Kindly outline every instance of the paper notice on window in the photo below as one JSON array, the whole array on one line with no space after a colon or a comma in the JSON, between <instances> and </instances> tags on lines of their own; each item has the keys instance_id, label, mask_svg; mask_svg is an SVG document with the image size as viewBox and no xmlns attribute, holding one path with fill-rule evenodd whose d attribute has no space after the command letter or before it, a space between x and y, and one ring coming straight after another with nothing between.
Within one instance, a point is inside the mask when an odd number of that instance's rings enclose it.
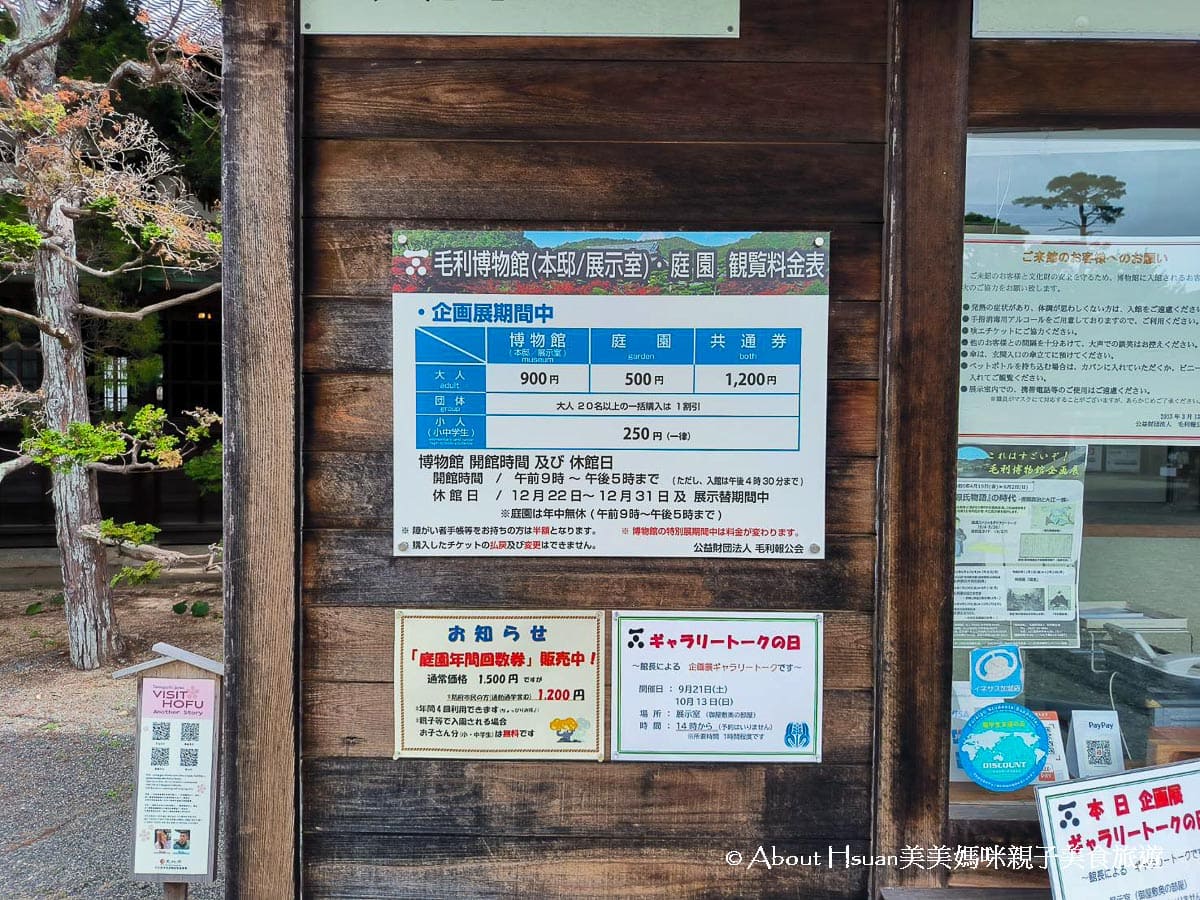
<instances>
[{"instance_id":1,"label":"paper notice on window","mask_svg":"<svg viewBox=\"0 0 1200 900\"><path fill-rule=\"evenodd\" d=\"M1082 542L1083 475L1086 469L1087 446L1043 446L964 444L959 446L958 479L955 525L954 647L969 648L1006 643L1026 648L1074 648L1079 646L1078 567Z\"/></svg>"}]
</instances>

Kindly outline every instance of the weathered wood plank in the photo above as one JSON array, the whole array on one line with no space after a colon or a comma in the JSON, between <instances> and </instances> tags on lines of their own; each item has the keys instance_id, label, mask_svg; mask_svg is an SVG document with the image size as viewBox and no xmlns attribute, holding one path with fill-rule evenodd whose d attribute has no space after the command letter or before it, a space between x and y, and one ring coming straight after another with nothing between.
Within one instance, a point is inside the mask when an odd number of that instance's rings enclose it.
<instances>
[{"instance_id":1,"label":"weathered wood plank","mask_svg":"<svg viewBox=\"0 0 1200 900\"><path fill-rule=\"evenodd\" d=\"M390 453L328 452L312 452L304 456L305 497L304 523L307 528L386 530L392 526L393 506L393 461ZM826 532L832 535L873 534L875 529L876 499L875 485L876 463L873 458L828 459L826 470L827 494Z\"/></svg>"},{"instance_id":2,"label":"weathered wood plank","mask_svg":"<svg viewBox=\"0 0 1200 900\"><path fill-rule=\"evenodd\" d=\"M400 59L541 59L731 61L813 61L886 62L887 4L878 0L840 0L835 14L829 6L784 0L742 0L739 39L668 39L636 40L613 38L379 37L312 37L305 40L308 59L327 57Z\"/></svg>"},{"instance_id":3,"label":"weathered wood plank","mask_svg":"<svg viewBox=\"0 0 1200 900\"><path fill-rule=\"evenodd\" d=\"M651 210L658 221L711 221L715 210L729 224L762 229L808 221L882 222L883 144L651 143L597 142L306 140L306 213L320 217L358 217L366 210L390 211L410 219L516 219L531 223L568 220L584 223L641 217Z\"/></svg>"},{"instance_id":4,"label":"weathered wood plank","mask_svg":"<svg viewBox=\"0 0 1200 900\"><path fill-rule=\"evenodd\" d=\"M330 682L308 681L304 684L303 727L303 751L306 760L323 757L391 758L394 746L393 685L389 682ZM827 690L825 696L825 732L823 742L823 755L841 765L865 764L870 760L873 710L872 691L847 691Z\"/></svg>"},{"instance_id":5,"label":"weathered wood plank","mask_svg":"<svg viewBox=\"0 0 1200 900\"><path fill-rule=\"evenodd\" d=\"M223 10L224 80L222 125L224 221L222 314L226 565L224 575L225 655L221 829L223 833L225 889L231 897L293 896L299 891L298 676L296 657L298 623L299 473L297 401L299 363L298 304L297 92L294 78L298 5L284 0L232 1Z\"/></svg>"},{"instance_id":6,"label":"weathered wood plank","mask_svg":"<svg viewBox=\"0 0 1200 900\"><path fill-rule=\"evenodd\" d=\"M309 607L305 612L304 657L303 677L307 681L360 682L392 682L394 617L392 608ZM868 690L873 686L874 669L872 616L859 612L830 612L825 614L825 684L833 690Z\"/></svg>"},{"instance_id":7,"label":"weathered wood plank","mask_svg":"<svg viewBox=\"0 0 1200 900\"><path fill-rule=\"evenodd\" d=\"M523 230L527 224L506 219L487 222L476 219L457 221L443 219L420 222L400 219L309 219L305 220L305 283L307 296L322 295L330 296L386 298L391 296L391 234L393 228L423 228ZM880 226L823 222L799 217L777 227L831 231L830 291L832 301L859 300L878 301L881 293L882 243ZM595 222L597 230L643 230L649 223L645 216L657 216L657 211L648 207L640 211L638 220ZM704 230L726 228L721 209L715 208L706 216L693 221ZM559 220L542 224L549 229L578 229L578 223ZM667 229L679 229L681 222L660 223ZM402 213L400 209L375 208L380 213Z\"/></svg>"},{"instance_id":8,"label":"weathered wood plank","mask_svg":"<svg viewBox=\"0 0 1200 900\"><path fill-rule=\"evenodd\" d=\"M314 297L305 302L303 366L306 373L367 373L392 371L391 300ZM877 378L879 369L879 347L880 307L875 303L835 302L830 305L829 328L829 377L836 379Z\"/></svg>"},{"instance_id":9,"label":"weathered wood plank","mask_svg":"<svg viewBox=\"0 0 1200 900\"><path fill-rule=\"evenodd\" d=\"M1045 41L985 40L971 42L969 118L973 127L1016 127L1028 130L1049 127L1200 127L1200 94L1194 87L1200 80L1200 43L1157 41Z\"/></svg>"},{"instance_id":10,"label":"weathered wood plank","mask_svg":"<svg viewBox=\"0 0 1200 900\"><path fill-rule=\"evenodd\" d=\"M540 837L682 839L737 842L752 836L757 841L780 841L784 846L798 835L817 835L835 842L865 837L871 816L870 767L845 765L708 765L534 761L491 762L476 760L321 758L308 760L303 774L307 833L421 835L455 834L518 838Z\"/></svg>"},{"instance_id":11,"label":"weathered wood plank","mask_svg":"<svg viewBox=\"0 0 1200 900\"><path fill-rule=\"evenodd\" d=\"M543 607L594 608L598 605L661 608L871 610L874 602L874 537L835 537L827 542L825 561L656 559L490 558L485 560L426 557L392 557L390 531L307 530L304 545L304 602L309 605L329 605L441 607L447 604L485 608Z\"/></svg>"},{"instance_id":12,"label":"weathered wood plank","mask_svg":"<svg viewBox=\"0 0 1200 900\"><path fill-rule=\"evenodd\" d=\"M311 451L392 451L391 379L388 375L313 375L305 378L306 429L305 448ZM827 417L827 455L831 457L875 456L878 450L876 421L879 384L865 379L829 382Z\"/></svg>"},{"instance_id":13,"label":"weathered wood plank","mask_svg":"<svg viewBox=\"0 0 1200 900\"><path fill-rule=\"evenodd\" d=\"M315 59L306 71L305 136L341 138L512 140L695 141L802 141L879 142L883 141L885 69L880 64L695 63L682 70L675 62L605 62Z\"/></svg>"},{"instance_id":14,"label":"weathered wood plank","mask_svg":"<svg viewBox=\"0 0 1200 900\"><path fill-rule=\"evenodd\" d=\"M312 897L365 899L392 898L469 897L484 900L519 897L595 900L618 897L651 900L725 900L729 898L803 898L807 900L843 900L868 896L866 867L812 866L747 866L760 842L747 833L736 848L680 839L614 838L580 841L563 838L509 839L484 836L422 835L409 838L368 833L331 835L310 833L305 840L305 892ZM831 842L818 836L798 835L779 847L781 852L826 857ZM734 848L743 855L739 866L729 865L725 855ZM850 842L854 853L867 853L866 841ZM714 808L712 815L719 818L725 811Z\"/></svg>"},{"instance_id":15,"label":"weathered wood plank","mask_svg":"<svg viewBox=\"0 0 1200 900\"><path fill-rule=\"evenodd\" d=\"M967 58L972 12L971 0L896 0L893 20L896 63L889 159L889 244L886 253L883 450L880 488L879 663L875 835L874 853L895 856L906 846L935 846L945 842L949 756L947 733L951 669L953 526L962 240L958 218L963 207L967 95ZM875 870L873 886L933 886L946 883L947 870L898 865Z\"/></svg>"}]
</instances>

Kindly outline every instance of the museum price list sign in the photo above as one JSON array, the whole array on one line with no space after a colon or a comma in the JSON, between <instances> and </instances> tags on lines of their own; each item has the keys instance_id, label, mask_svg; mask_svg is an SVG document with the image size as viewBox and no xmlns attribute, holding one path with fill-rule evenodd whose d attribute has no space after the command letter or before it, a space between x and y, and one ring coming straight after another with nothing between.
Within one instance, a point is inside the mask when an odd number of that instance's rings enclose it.
<instances>
[{"instance_id":1,"label":"museum price list sign","mask_svg":"<svg viewBox=\"0 0 1200 900\"><path fill-rule=\"evenodd\" d=\"M214 875L215 848L216 726L216 680L207 678L148 678L141 679L140 688L133 865L133 877L172 882L207 881Z\"/></svg>"},{"instance_id":2,"label":"museum price list sign","mask_svg":"<svg viewBox=\"0 0 1200 900\"><path fill-rule=\"evenodd\" d=\"M823 558L829 253L827 233L762 232L721 233L443 232L409 231L394 234L394 551L397 555L694 556L762 558Z\"/></svg>"},{"instance_id":3,"label":"museum price list sign","mask_svg":"<svg viewBox=\"0 0 1200 900\"><path fill-rule=\"evenodd\" d=\"M612 759L707 762L820 762L822 750L823 616L819 613L612 612Z\"/></svg>"},{"instance_id":4,"label":"museum price list sign","mask_svg":"<svg viewBox=\"0 0 1200 900\"><path fill-rule=\"evenodd\" d=\"M1117 775L1038 787L1036 791L1039 821L1047 854L1047 865L1054 900L1106 900L1156 898L1164 900L1193 900L1200 895L1200 759L1179 764L1136 770Z\"/></svg>"},{"instance_id":5,"label":"museum price list sign","mask_svg":"<svg viewBox=\"0 0 1200 900\"><path fill-rule=\"evenodd\" d=\"M536 758L604 758L604 614L598 611L524 610L495 612L464 610L395 610L394 687L395 757Z\"/></svg>"}]
</instances>

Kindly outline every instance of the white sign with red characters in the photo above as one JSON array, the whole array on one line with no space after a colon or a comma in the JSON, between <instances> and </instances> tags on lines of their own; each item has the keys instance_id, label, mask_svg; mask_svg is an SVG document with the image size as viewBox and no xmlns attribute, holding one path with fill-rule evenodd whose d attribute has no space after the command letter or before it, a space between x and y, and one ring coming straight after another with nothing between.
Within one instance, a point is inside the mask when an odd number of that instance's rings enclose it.
<instances>
[{"instance_id":1,"label":"white sign with red characters","mask_svg":"<svg viewBox=\"0 0 1200 900\"><path fill-rule=\"evenodd\" d=\"M1123 774L1037 787L1037 802L1039 819L1047 854L1047 864L1054 900L1144 900L1151 897L1166 900L1193 900L1200 897L1200 759L1177 764L1130 771Z\"/></svg>"},{"instance_id":2,"label":"white sign with red characters","mask_svg":"<svg viewBox=\"0 0 1200 900\"><path fill-rule=\"evenodd\" d=\"M145 880L179 882L211 881L215 874L215 820L217 692L215 679L146 677L141 680L137 745L136 821L133 860L133 877Z\"/></svg>"},{"instance_id":3,"label":"white sign with red characters","mask_svg":"<svg viewBox=\"0 0 1200 900\"><path fill-rule=\"evenodd\" d=\"M604 742L604 613L597 611L559 610L395 610L394 673L395 758L408 757L603 759Z\"/></svg>"},{"instance_id":4,"label":"white sign with red characters","mask_svg":"<svg viewBox=\"0 0 1200 900\"><path fill-rule=\"evenodd\" d=\"M699 762L820 762L822 749L823 614L780 612L752 613L614 611L612 641L612 758L619 760L669 760Z\"/></svg>"}]
</instances>

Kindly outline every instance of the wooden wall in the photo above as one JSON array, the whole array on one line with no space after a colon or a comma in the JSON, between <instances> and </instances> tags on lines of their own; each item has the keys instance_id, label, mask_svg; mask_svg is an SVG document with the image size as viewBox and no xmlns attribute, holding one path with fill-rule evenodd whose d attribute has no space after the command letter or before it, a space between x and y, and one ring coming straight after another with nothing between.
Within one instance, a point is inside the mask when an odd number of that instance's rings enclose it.
<instances>
[{"instance_id":1,"label":"wooden wall","mask_svg":"<svg viewBox=\"0 0 1200 900\"><path fill-rule=\"evenodd\" d=\"M871 840L879 375L885 160L888 4L883 0L846 0L838 4L742 0L742 38L712 41L509 39L305 38L302 100L304 470L302 715L303 877L308 896L437 896L862 897L868 870L730 868L723 860L727 849L751 854L760 843L800 854L848 844L865 853ZM389 234L394 227L830 229L832 253L828 461L828 559L821 561L395 558L390 554L391 470ZM825 763L816 766L392 760L391 608L505 607L801 609L827 612Z\"/></svg>"}]
</instances>

